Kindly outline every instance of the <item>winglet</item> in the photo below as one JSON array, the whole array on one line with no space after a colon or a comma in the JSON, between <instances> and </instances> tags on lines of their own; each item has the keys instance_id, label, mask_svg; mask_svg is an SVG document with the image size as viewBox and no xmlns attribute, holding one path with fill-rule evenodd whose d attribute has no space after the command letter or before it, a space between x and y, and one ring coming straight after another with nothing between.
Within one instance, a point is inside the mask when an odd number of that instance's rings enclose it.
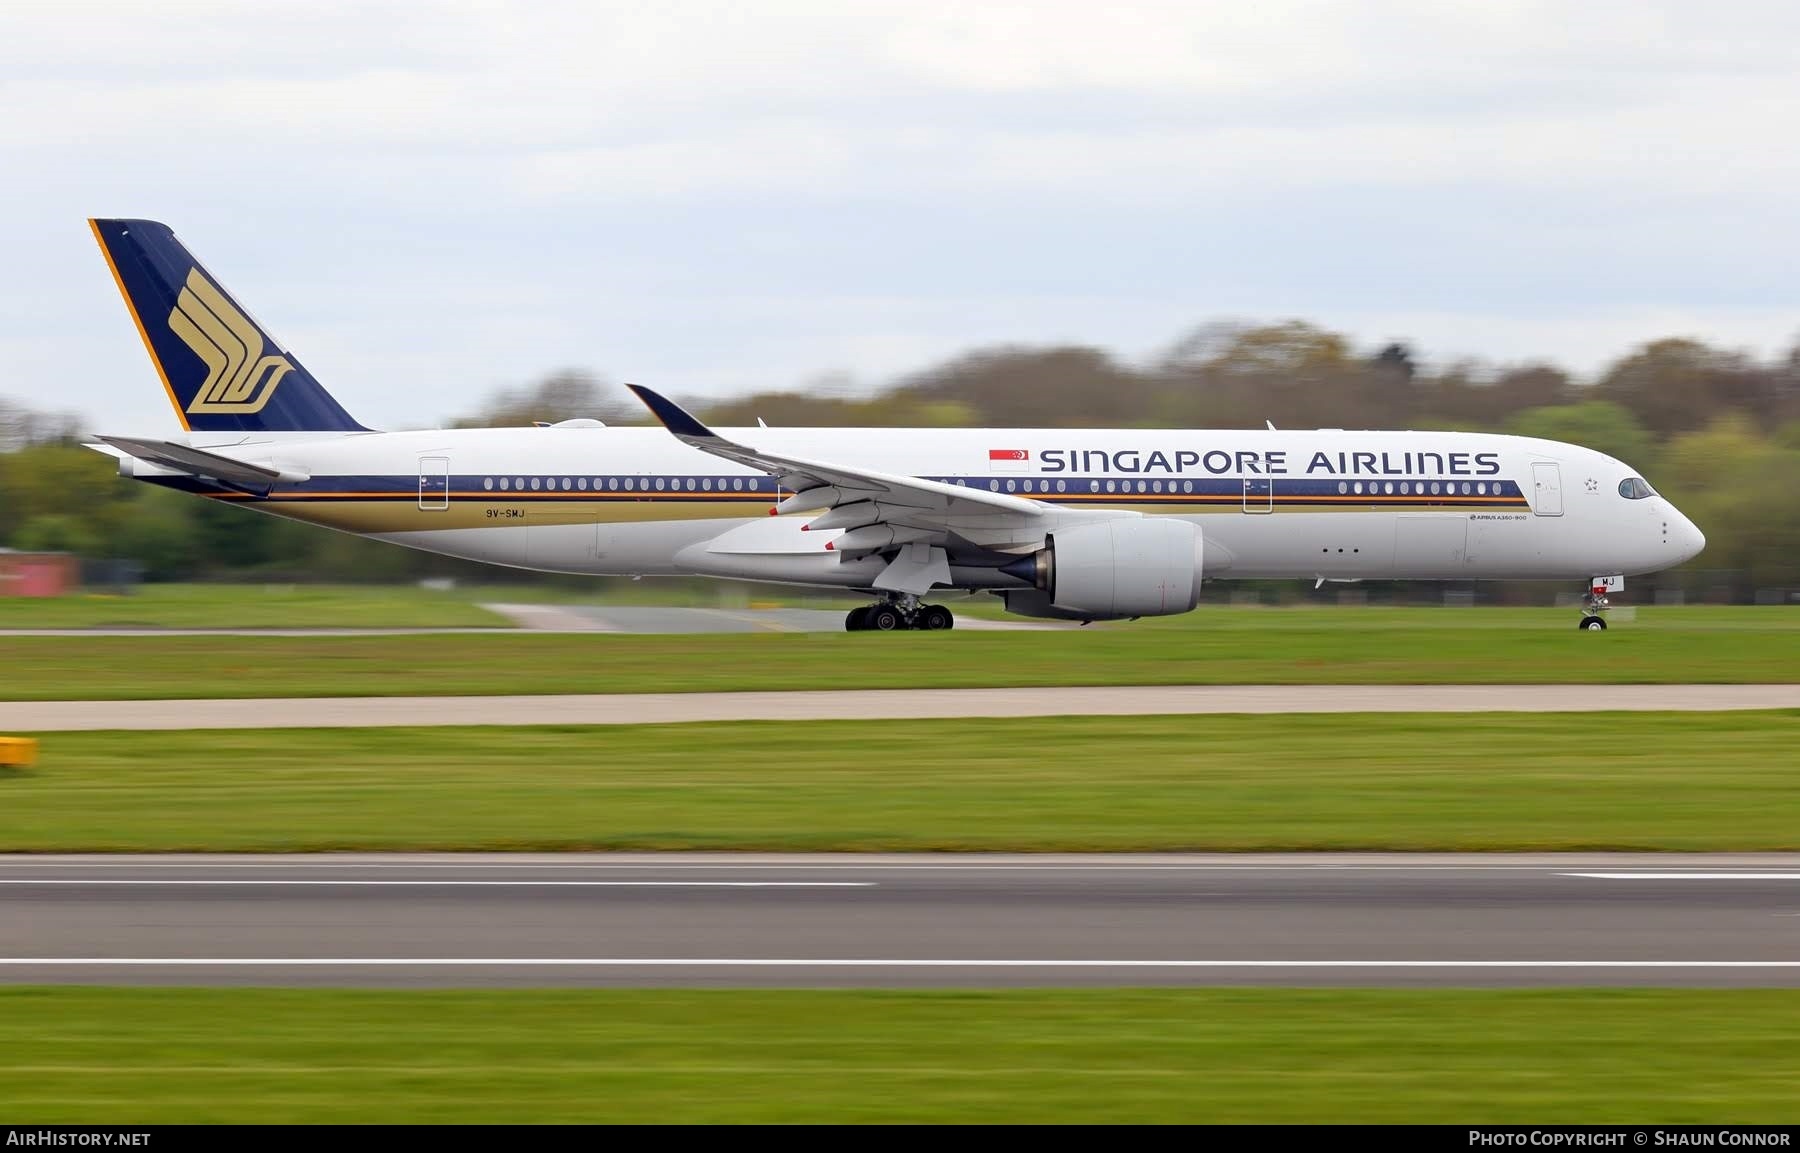
<instances>
[{"instance_id":1,"label":"winglet","mask_svg":"<svg viewBox=\"0 0 1800 1153\"><path fill-rule=\"evenodd\" d=\"M651 389L633 384L626 384L628 388L648 407L654 417L676 436L684 438L696 438L717 439L716 434L679 405Z\"/></svg>"}]
</instances>

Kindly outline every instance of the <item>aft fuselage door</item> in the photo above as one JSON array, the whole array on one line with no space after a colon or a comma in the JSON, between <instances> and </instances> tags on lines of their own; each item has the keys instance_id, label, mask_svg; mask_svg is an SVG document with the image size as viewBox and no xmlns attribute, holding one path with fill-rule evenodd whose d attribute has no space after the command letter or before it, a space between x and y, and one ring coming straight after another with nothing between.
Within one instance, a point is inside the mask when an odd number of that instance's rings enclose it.
<instances>
[{"instance_id":1,"label":"aft fuselage door","mask_svg":"<svg viewBox=\"0 0 1800 1153\"><path fill-rule=\"evenodd\" d=\"M424 511L443 511L449 508L449 462L447 457L437 456L419 457L419 481L418 508Z\"/></svg>"},{"instance_id":2,"label":"aft fuselage door","mask_svg":"<svg viewBox=\"0 0 1800 1153\"><path fill-rule=\"evenodd\" d=\"M1242 482L1242 508L1245 513L1272 513L1273 490L1271 478L1264 476L1245 477Z\"/></svg>"}]
</instances>

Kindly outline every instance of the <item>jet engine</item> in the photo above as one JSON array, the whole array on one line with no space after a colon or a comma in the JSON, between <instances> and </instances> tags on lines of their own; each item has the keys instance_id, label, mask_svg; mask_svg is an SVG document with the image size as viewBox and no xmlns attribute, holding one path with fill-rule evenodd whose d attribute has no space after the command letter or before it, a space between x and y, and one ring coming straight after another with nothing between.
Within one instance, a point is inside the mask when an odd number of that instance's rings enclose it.
<instances>
[{"instance_id":1,"label":"jet engine","mask_svg":"<svg viewBox=\"0 0 1800 1153\"><path fill-rule=\"evenodd\" d=\"M1008 611L1025 616L1085 620L1101 620L1177 614L1192 610L1198 601L1202 576L1202 534L1192 522L1166 517L1134 517L1103 521L1057 532L1046 538L1045 547L1002 568L1001 572L1032 584L1033 588L1003 592Z\"/></svg>"}]
</instances>

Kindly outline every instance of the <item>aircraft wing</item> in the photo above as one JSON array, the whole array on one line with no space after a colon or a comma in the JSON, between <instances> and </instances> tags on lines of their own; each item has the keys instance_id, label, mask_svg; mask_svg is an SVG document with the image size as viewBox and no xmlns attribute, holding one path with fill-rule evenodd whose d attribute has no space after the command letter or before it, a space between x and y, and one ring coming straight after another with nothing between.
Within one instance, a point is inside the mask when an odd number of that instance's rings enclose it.
<instances>
[{"instance_id":1,"label":"aircraft wing","mask_svg":"<svg viewBox=\"0 0 1800 1153\"><path fill-rule=\"evenodd\" d=\"M307 479L306 475L261 464L244 461L169 441L98 435L95 439L126 455L165 468L237 487L266 490L278 481L301 481Z\"/></svg>"},{"instance_id":2,"label":"aircraft wing","mask_svg":"<svg viewBox=\"0 0 1800 1153\"><path fill-rule=\"evenodd\" d=\"M649 388L627 385L671 433L691 447L777 477L782 487L795 493L776 506L776 512L824 511L806 526L810 530L845 530L822 548L857 556L909 545L946 547L957 541L1005 553L1039 545L1050 526L1050 506L1030 499L954 484L886 473L856 466L768 453L721 437L675 403ZM892 565L890 580L916 585L920 580L902 576L902 568L936 569L944 565L944 555L904 549ZM923 591L898 585L885 586L906 591ZM949 583L946 567L939 583Z\"/></svg>"}]
</instances>

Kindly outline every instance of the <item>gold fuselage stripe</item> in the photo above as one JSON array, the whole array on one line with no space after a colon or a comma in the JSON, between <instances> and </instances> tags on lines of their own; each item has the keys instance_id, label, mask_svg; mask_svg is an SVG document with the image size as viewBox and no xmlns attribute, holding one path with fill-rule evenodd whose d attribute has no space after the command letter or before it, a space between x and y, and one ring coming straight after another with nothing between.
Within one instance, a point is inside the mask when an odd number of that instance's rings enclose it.
<instances>
[{"instance_id":1,"label":"gold fuselage stripe","mask_svg":"<svg viewBox=\"0 0 1800 1153\"><path fill-rule=\"evenodd\" d=\"M289 518L352 532L389 533L563 525L574 523L617 524L708 519L745 520L767 515L774 501L700 493L664 494L658 498L579 499L573 494L556 494L557 499L514 501L460 494L442 508L420 508L415 494L320 494L314 497L261 500L248 494L218 493L213 496ZM1360 506L1316 499L1307 501L1277 501L1264 515L1328 514L1349 516L1359 511L1395 512L1394 502L1363 500ZM1176 512L1169 498L1134 494L1122 501L1116 493L1111 500L1090 497L1066 502L1087 507L1170 515ZM1188 496L1185 511L1204 516L1251 516L1265 511L1256 504L1249 513L1236 501L1197 501ZM1457 506L1414 504L1417 511L1457 512ZM1497 498L1522 512L1529 508L1520 498Z\"/></svg>"}]
</instances>

